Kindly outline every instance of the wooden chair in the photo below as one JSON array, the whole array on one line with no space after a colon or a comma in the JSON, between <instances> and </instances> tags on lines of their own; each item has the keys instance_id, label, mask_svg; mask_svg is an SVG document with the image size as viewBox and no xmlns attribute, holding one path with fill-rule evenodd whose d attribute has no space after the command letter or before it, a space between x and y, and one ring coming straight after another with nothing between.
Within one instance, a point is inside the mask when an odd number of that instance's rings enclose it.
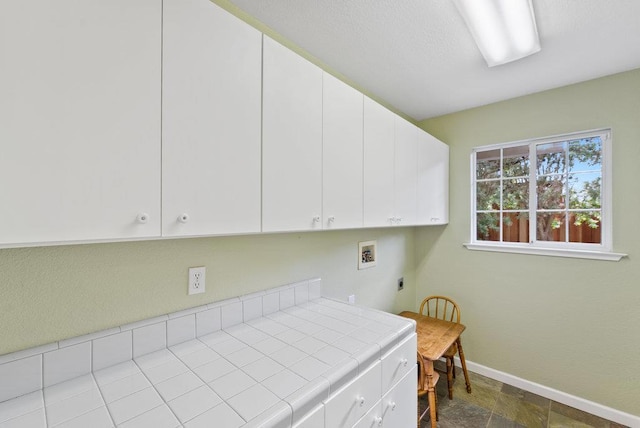
<instances>
[{"instance_id":1,"label":"wooden chair","mask_svg":"<svg viewBox=\"0 0 640 428\"><path fill-rule=\"evenodd\" d=\"M451 299L446 296L427 296L421 303L419 312L423 315L456 323L460 323L460 311L458 305ZM448 387L448 393L449 399L453 399L453 378L455 378L455 373L454 358L458 351L458 347L455 342L443 355L446 360L446 368ZM466 371L466 365L463 365L465 379L468 379L468 374ZM466 389L470 392L470 386Z\"/></svg>"},{"instance_id":2,"label":"wooden chair","mask_svg":"<svg viewBox=\"0 0 640 428\"><path fill-rule=\"evenodd\" d=\"M427 384L427 380L426 373L424 365L424 361L420 353L417 353L418 372L418 376L417 391L418 399L428 394ZM429 404L422 413L420 411L420 407L418 404L418 414L417 427L420 428L420 422L429 411ZM434 389L439 379L439 374L436 372L434 372L433 381ZM436 411L436 420L438 420L437 405L437 392L435 393Z\"/></svg>"}]
</instances>

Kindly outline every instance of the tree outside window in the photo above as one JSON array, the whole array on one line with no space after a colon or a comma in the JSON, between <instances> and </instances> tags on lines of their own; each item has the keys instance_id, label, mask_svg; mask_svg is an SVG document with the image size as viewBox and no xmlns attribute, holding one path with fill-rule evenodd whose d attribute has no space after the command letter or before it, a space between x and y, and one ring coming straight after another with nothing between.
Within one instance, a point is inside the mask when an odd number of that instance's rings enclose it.
<instances>
[{"instance_id":1,"label":"tree outside window","mask_svg":"<svg viewBox=\"0 0 640 428\"><path fill-rule=\"evenodd\" d=\"M598 132L480 148L474 149L474 213L475 241L488 241L508 243L561 243L594 244L599 245L603 244L602 210L604 145L608 139L609 129Z\"/></svg>"}]
</instances>

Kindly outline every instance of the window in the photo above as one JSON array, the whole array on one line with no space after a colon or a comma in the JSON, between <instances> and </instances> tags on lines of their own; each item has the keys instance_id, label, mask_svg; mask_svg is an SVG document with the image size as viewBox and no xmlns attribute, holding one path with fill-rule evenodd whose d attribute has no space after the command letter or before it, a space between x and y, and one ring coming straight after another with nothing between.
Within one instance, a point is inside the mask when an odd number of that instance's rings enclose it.
<instances>
[{"instance_id":1,"label":"window","mask_svg":"<svg viewBox=\"0 0 640 428\"><path fill-rule=\"evenodd\" d=\"M472 249L483 249L578 257L601 258L598 253L611 253L611 174L610 161L611 129L599 130L476 148L472 152L472 208L471 243L465 245Z\"/></svg>"}]
</instances>

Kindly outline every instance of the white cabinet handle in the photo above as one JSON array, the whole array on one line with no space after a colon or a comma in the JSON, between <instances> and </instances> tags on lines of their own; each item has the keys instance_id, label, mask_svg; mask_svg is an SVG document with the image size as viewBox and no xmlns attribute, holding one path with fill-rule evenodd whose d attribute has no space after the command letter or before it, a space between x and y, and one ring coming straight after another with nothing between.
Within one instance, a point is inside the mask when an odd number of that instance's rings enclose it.
<instances>
[{"instance_id":1,"label":"white cabinet handle","mask_svg":"<svg viewBox=\"0 0 640 428\"><path fill-rule=\"evenodd\" d=\"M404 358L400 360L400 362L402 366L406 367L408 363L408 359Z\"/></svg>"},{"instance_id":2,"label":"white cabinet handle","mask_svg":"<svg viewBox=\"0 0 640 428\"><path fill-rule=\"evenodd\" d=\"M391 223L392 224L394 224L396 220L396 218L394 217L390 217L389 220Z\"/></svg>"},{"instance_id":3,"label":"white cabinet handle","mask_svg":"<svg viewBox=\"0 0 640 428\"><path fill-rule=\"evenodd\" d=\"M177 220L182 223L187 223L189 220L189 216L187 213L183 213L179 215Z\"/></svg>"},{"instance_id":4,"label":"white cabinet handle","mask_svg":"<svg viewBox=\"0 0 640 428\"><path fill-rule=\"evenodd\" d=\"M141 224L145 224L148 222L149 216L148 214L143 212L144 213L139 213L136 218L136 221Z\"/></svg>"},{"instance_id":5,"label":"white cabinet handle","mask_svg":"<svg viewBox=\"0 0 640 428\"><path fill-rule=\"evenodd\" d=\"M364 406L364 405L366 401L364 396L359 396L361 397L358 397L356 401L361 407Z\"/></svg>"},{"instance_id":6,"label":"white cabinet handle","mask_svg":"<svg viewBox=\"0 0 640 428\"><path fill-rule=\"evenodd\" d=\"M316 223L320 222L320 216L314 216L313 218L313 222Z\"/></svg>"},{"instance_id":7,"label":"white cabinet handle","mask_svg":"<svg viewBox=\"0 0 640 428\"><path fill-rule=\"evenodd\" d=\"M334 216L330 216L329 218L328 216L328 221L329 223L333 223L335 221L335 217Z\"/></svg>"},{"instance_id":8,"label":"white cabinet handle","mask_svg":"<svg viewBox=\"0 0 640 428\"><path fill-rule=\"evenodd\" d=\"M383 418L379 416L378 416L376 417L375 417L374 421L377 425L378 426L382 426L383 420Z\"/></svg>"},{"instance_id":9,"label":"white cabinet handle","mask_svg":"<svg viewBox=\"0 0 640 428\"><path fill-rule=\"evenodd\" d=\"M389 405L390 409L393 411L397 408L396 402L390 402Z\"/></svg>"},{"instance_id":10,"label":"white cabinet handle","mask_svg":"<svg viewBox=\"0 0 640 428\"><path fill-rule=\"evenodd\" d=\"M399 223L403 222L402 221L402 218L400 217L399 217L395 220Z\"/></svg>"}]
</instances>

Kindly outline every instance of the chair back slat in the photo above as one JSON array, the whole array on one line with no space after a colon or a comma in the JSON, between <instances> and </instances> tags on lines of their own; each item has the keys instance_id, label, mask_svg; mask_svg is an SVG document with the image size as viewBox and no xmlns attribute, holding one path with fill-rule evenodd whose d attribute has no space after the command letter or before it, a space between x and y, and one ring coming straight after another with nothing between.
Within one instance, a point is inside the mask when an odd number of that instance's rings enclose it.
<instances>
[{"instance_id":1,"label":"chair back slat","mask_svg":"<svg viewBox=\"0 0 640 428\"><path fill-rule=\"evenodd\" d=\"M450 298L443 296L429 296L422 301L419 312L424 315L435 318L457 323L460 323L460 311L458 305Z\"/></svg>"}]
</instances>

